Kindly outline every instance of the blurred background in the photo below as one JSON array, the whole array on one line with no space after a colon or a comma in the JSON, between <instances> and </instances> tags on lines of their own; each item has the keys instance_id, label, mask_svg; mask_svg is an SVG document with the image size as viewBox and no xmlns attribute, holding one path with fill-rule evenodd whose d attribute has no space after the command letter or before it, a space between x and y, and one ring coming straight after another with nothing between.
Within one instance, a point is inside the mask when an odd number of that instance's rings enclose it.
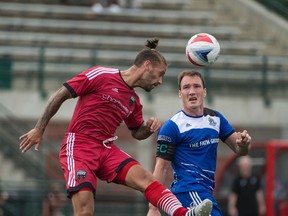
<instances>
[{"instance_id":1,"label":"blurred background","mask_svg":"<svg viewBox=\"0 0 288 216\"><path fill-rule=\"evenodd\" d=\"M287 216L288 200L288 49L287 37L288 33L288 0L134 0L120 0L115 7L100 7L92 0L0 0L0 216L49 216L72 215L71 203L66 197L64 178L58 162L58 153L77 99L65 102L48 126L39 153L31 150L23 155L19 150L19 137L33 127L42 112L50 94L56 90L68 79L93 65L103 65L125 69L132 65L135 56L143 47L145 40L156 36L160 38L159 49L170 64L162 86L149 93L137 89L143 103L145 117L155 116L164 122L182 107L178 96L177 81L177 74L184 69L194 69L203 73L206 79L208 95L205 106L221 111L237 130L247 129L254 140L251 154L253 161L253 170L263 181L268 216ZM96 215L108 216L113 215L146 215L147 203L142 194L122 186L99 181L96 198ZM210 67L195 69L185 56L185 46L191 36L201 31L214 35L220 43L221 53L216 63ZM236 157L227 146L220 142L218 149L218 159L215 194L224 216L227 215L227 199L233 179L237 172L235 161ZM141 142L133 140L128 130L123 124L117 131L118 139L117 144L142 163L144 167L152 171L155 159L155 136ZM58 213L52 214L49 205Z\"/></svg>"}]
</instances>

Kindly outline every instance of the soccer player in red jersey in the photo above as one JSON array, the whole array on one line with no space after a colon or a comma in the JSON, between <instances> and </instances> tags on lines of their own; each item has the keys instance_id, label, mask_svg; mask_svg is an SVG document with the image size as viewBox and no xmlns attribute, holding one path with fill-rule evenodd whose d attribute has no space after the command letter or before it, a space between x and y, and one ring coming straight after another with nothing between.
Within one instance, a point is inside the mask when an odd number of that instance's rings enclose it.
<instances>
[{"instance_id":1,"label":"soccer player in red jersey","mask_svg":"<svg viewBox=\"0 0 288 216\"><path fill-rule=\"evenodd\" d=\"M133 64L129 69L122 71L118 69L96 66L86 70L64 83L62 87L51 96L43 113L33 129L21 136L20 151L25 152L35 145L34 150L38 151L45 129L49 121L56 113L65 100L78 97L78 101L71 121L63 141L59 156L61 166L64 172L68 197L71 198L75 216L92 216L94 211L94 200L97 183L97 177L102 180L125 185L142 192L149 202L172 216L198 216L199 209L191 209L187 210L167 188L155 180L151 172L145 170L137 161L117 147L114 142L117 138L115 132L118 126L124 121L134 138L139 140L146 139L160 128L161 124L156 118L152 117L144 122L141 102L133 88L140 87L148 92L162 83L163 77L167 68L167 62L160 52L155 49L158 44L158 38L146 41L146 47L137 54Z\"/></svg>"}]
</instances>

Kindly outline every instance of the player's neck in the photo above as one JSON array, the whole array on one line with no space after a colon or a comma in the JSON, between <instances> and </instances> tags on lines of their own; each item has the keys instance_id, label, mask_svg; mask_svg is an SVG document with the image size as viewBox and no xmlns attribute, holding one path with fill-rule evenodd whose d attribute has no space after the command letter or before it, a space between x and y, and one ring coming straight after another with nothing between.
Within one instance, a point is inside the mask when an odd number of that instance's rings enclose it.
<instances>
[{"instance_id":1,"label":"player's neck","mask_svg":"<svg viewBox=\"0 0 288 216\"><path fill-rule=\"evenodd\" d=\"M139 70L136 66L131 66L129 69L121 71L120 73L121 73L122 78L127 85L132 88L138 87L138 82L140 78L141 74L138 73L138 69Z\"/></svg>"},{"instance_id":2,"label":"player's neck","mask_svg":"<svg viewBox=\"0 0 288 216\"><path fill-rule=\"evenodd\" d=\"M183 108L184 112L189 115L192 116L202 116L204 112L203 109L204 108L199 107L197 108L189 108L189 109L187 108Z\"/></svg>"}]
</instances>

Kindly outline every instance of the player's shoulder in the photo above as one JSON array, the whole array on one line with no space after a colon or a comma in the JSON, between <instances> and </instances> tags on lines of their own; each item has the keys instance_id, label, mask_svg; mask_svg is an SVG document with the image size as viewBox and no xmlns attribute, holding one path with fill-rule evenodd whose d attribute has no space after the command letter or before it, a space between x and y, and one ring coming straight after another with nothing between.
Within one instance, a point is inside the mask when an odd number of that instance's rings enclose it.
<instances>
[{"instance_id":1,"label":"player's shoulder","mask_svg":"<svg viewBox=\"0 0 288 216\"><path fill-rule=\"evenodd\" d=\"M218 117L220 113L218 111L205 107L204 106L204 110L203 115L205 116L209 115L210 116L214 116Z\"/></svg>"},{"instance_id":2,"label":"player's shoulder","mask_svg":"<svg viewBox=\"0 0 288 216\"><path fill-rule=\"evenodd\" d=\"M119 74L119 69L106 67L100 66L95 66L88 69L89 70L84 71L84 73L87 77L89 79L93 79L97 77L111 77L111 76Z\"/></svg>"},{"instance_id":3,"label":"player's shoulder","mask_svg":"<svg viewBox=\"0 0 288 216\"><path fill-rule=\"evenodd\" d=\"M182 110L180 110L176 112L170 119L171 121L176 122L182 119L183 117L184 116L185 116Z\"/></svg>"}]
</instances>

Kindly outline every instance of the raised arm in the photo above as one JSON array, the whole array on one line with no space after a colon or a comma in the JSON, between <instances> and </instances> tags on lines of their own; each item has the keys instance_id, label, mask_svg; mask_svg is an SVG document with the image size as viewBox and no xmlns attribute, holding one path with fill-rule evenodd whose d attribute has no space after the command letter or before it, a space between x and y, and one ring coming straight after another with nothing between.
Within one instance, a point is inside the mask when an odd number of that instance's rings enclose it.
<instances>
[{"instance_id":1,"label":"raised arm","mask_svg":"<svg viewBox=\"0 0 288 216\"><path fill-rule=\"evenodd\" d=\"M49 121L56 113L57 112L64 101L72 97L69 91L63 86L57 91L53 94L51 96L49 99L45 109L42 115L41 115L34 128L25 134L24 134L18 138L22 140L20 144L20 149L22 152L26 152L28 150L34 145L35 145L35 150L38 151L41 143L43 134L47 125Z\"/></svg>"}]
</instances>

